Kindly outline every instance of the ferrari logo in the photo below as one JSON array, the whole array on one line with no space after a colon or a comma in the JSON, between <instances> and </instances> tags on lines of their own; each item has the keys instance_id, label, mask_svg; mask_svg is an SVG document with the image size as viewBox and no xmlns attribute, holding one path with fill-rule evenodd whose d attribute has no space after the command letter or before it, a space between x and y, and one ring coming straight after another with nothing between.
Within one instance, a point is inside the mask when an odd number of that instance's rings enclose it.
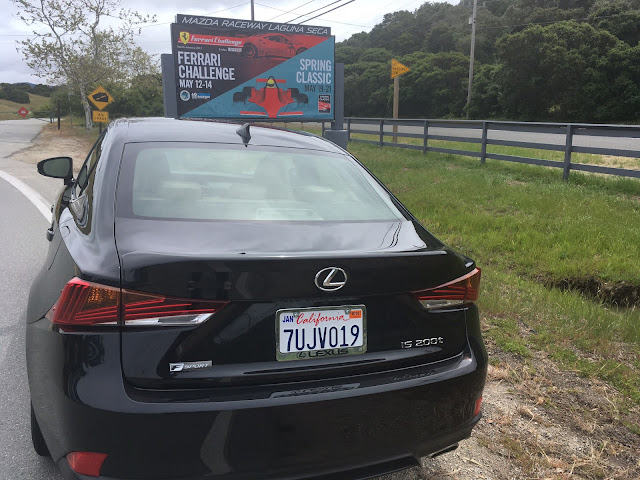
<instances>
[{"instance_id":1,"label":"ferrari logo","mask_svg":"<svg viewBox=\"0 0 640 480\"><path fill-rule=\"evenodd\" d=\"M189 32L180 32L180 40L184 45L188 44L190 36Z\"/></svg>"}]
</instances>

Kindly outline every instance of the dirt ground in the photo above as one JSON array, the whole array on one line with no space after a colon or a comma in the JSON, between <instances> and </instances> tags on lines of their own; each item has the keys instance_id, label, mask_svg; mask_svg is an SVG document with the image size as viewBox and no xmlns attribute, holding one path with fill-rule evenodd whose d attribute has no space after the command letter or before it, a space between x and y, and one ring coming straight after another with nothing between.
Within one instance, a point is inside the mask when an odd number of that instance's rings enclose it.
<instances>
[{"instance_id":1,"label":"dirt ground","mask_svg":"<svg viewBox=\"0 0 640 480\"><path fill-rule=\"evenodd\" d=\"M483 418L469 440L462 442L457 450L433 459L423 458L422 467L383 477L379 480L461 480L580 479L640 480L640 408L604 382L591 378L583 378L571 371L563 371L541 351L528 358L503 352L487 339L491 362L483 403ZM58 132L53 125L47 125L32 147L19 153L16 158L31 163L56 155L66 155L74 157L74 168L79 168L94 142L91 138L77 137L67 128Z\"/></svg>"},{"instance_id":2,"label":"dirt ground","mask_svg":"<svg viewBox=\"0 0 640 480\"><path fill-rule=\"evenodd\" d=\"M421 468L383 477L379 480L513 480L528 479L561 480L572 479L640 480L640 434L631 432L630 425L640 426L640 413L638 408L632 406L606 383L592 379L582 378L571 372L562 371L542 353L526 360L500 351L488 340L487 345L492 361L483 398L483 417L470 439L462 442L456 451L433 459L423 458Z\"/></svg>"},{"instance_id":3,"label":"dirt ground","mask_svg":"<svg viewBox=\"0 0 640 480\"><path fill-rule=\"evenodd\" d=\"M57 126L54 122L53 124L46 124L42 131L34 141L32 146L14 153L11 158L25 162L35 164L44 159L57 156L70 156L73 158L74 170L77 173L94 143L96 138L88 136L78 136L74 129L66 125L62 125L61 130L57 131Z\"/></svg>"},{"instance_id":4,"label":"dirt ground","mask_svg":"<svg viewBox=\"0 0 640 480\"><path fill-rule=\"evenodd\" d=\"M532 358L524 359L516 355L502 353L491 341L486 341L492 361L484 396L483 418L470 439L463 443L456 452L432 460L423 459L422 479L445 480L497 479L640 479L640 436L637 429L640 424L640 411L609 385L596 379L583 378L572 372L562 371L543 353L537 352Z\"/></svg>"}]
</instances>

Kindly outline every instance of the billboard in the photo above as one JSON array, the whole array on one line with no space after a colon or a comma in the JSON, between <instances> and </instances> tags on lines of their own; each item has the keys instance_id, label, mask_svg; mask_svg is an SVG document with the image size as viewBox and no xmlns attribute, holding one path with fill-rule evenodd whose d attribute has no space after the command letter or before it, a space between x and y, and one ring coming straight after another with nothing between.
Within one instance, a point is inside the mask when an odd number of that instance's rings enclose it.
<instances>
[{"instance_id":1,"label":"billboard","mask_svg":"<svg viewBox=\"0 0 640 480\"><path fill-rule=\"evenodd\" d=\"M172 50L176 77L177 113L179 117L206 118L260 118L278 120L332 120L334 116L334 52L335 40L328 27L323 27L185 15L177 15L176 22L171 25Z\"/></svg>"}]
</instances>

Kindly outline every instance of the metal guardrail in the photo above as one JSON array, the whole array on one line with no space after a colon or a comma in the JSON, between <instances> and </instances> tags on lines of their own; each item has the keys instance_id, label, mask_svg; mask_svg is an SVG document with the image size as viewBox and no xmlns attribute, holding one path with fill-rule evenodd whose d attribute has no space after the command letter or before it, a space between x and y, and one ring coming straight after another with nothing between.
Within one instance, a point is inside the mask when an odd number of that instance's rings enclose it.
<instances>
[{"instance_id":1,"label":"metal guardrail","mask_svg":"<svg viewBox=\"0 0 640 480\"><path fill-rule=\"evenodd\" d=\"M485 163L486 159L491 159L559 168L563 169L563 178L568 181L570 170L583 171L612 175L640 178L640 170L599 166L572 162L572 153L583 153L624 157L640 158L640 150L574 145L574 136L584 136L614 138L631 138L640 139L640 126L626 125L572 124L498 121L466 120L426 120L371 118L351 118L345 118L349 141L409 149L420 150L424 153L435 152L467 156L480 158L481 163ZM564 152L564 161L557 161L487 152L488 145L506 146ZM533 141L505 140L490 138L489 133L504 131L541 134L564 135L565 145ZM481 152L466 150L436 147L428 145L430 140L442 140L455 142L481 144ZM450 134L430 135L430 128L457 129L469 129L478 131L478 136L469 136ZM397 143L397 137L405 138L422 139L422 145ZM413 127L414 132L397 132L385 130L385 126ZM352 134L376 136L376 140L353 138ZM396 141L388 142L386 137L393 137ZM324 135L325 123L321 125ZM377 127L374 131L371 126Z\"/></svg>"}]
</instances>

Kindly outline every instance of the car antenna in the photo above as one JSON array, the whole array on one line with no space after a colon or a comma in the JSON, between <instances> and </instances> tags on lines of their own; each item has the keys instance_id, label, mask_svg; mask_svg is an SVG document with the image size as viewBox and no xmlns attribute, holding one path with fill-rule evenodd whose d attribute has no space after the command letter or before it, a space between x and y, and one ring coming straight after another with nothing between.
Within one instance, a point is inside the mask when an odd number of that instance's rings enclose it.
<instances>
[{"instance_id":1,"label":"car antenna","mask_svg":"<svg viewBox=\"0 0 640 480\"><path fill-rule=\"evenodd\" d=\"M248 143L251 138L250 131L250 123L246 123L240 127L236 130L236 133L241 137L243 142L246 148L248 145Z\"/></svg>"}]
</instances>

